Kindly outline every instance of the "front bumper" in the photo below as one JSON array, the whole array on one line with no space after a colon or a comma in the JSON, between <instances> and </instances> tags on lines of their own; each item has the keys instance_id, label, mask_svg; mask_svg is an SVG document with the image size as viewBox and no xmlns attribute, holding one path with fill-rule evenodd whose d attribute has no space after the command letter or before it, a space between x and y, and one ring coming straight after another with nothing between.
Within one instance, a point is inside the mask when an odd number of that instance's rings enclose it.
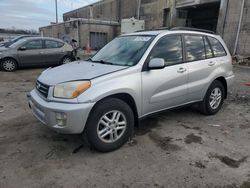
<instances>
[{"instance_id":1,"label":"front bumper","mask_svg":"<svg viewBox=\"0 0 250 188\"><path fill-rule=\"evenodd\" d=\"M94 105L94 103L73 104L57 102L50 102L46 101L39 96L39 95L34 88L28 95L27 94L29 106L32 111L33 115L41 122L57 132L61 133L70 134L76 134L81 133L84 129L88 117L91 110ZM58 113L64 114L66 118L63 126L59 125L56 116L57 112Z\"/></svg>"}]
</instances>

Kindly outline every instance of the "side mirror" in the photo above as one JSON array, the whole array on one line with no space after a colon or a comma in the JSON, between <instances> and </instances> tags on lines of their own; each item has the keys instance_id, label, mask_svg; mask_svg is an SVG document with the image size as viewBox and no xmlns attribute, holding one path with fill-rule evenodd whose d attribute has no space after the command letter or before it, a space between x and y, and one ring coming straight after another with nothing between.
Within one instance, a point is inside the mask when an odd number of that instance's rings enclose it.
<instances>
[{"instance_id":1,"label":"side mirror","mask_svg":"<svg viewBox=\"0 0 250 188\"><path fill-rule=\"evenodd\" d=\"M162 58L154 58L152 59L151 59L148 65L148 68L151 69L161 69L165 68L165 60Z\"/></svg>"},{"instance_id":2,"label":"side mirror","mask_svg":"<svg viewBox=\"0 0 250 188\"><path fill-rule=\"evenodd\" d=\"M25 51L27 49L25 48L27 47L23 46L18 49L21 51Z\"/></svg>"}]
</instances>

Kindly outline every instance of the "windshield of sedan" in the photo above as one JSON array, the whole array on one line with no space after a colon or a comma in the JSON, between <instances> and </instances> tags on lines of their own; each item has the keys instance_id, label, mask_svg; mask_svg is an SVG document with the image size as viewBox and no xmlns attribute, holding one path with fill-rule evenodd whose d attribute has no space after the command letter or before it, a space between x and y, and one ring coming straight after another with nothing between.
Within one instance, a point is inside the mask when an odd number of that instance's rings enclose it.
<instances>
[{"instance_id":1,"label":"windshield of sedan","mask_svg":"<svg viewBox=\"0 0 250 188\"><path fill-rule=\"evenodd\" d=\"M116 65L125 66L133 66L137 64L154 38L154 36L150 35L136 35L138 36L132 35L134 36L122 36L115 39L109 43L97 53L94 57L90 59L93 62L99 63Z\"/></svg>"},{"instance_id":2,"label":"windshield of sedan","mask_svg":"<svg viewBox=\"0 0 250 188\"><path fill-rule=\"evenodd\" d=\"M19 40L19 39L24 38L22 36L18 36L8 41L5 45L5 47L8 47Z\"/></svg>"},{"instance_id":3,"label":"windshield of sedan","mask_svg":"<svg viewBox=\"0 0 250 188\"><path fill-rule=\"evenodd\" d=\"M8 46L10 48L16 48L17 47L24 42L27 41L27 38L23 38L15 42Z\"/></svg>"}]
</instances>

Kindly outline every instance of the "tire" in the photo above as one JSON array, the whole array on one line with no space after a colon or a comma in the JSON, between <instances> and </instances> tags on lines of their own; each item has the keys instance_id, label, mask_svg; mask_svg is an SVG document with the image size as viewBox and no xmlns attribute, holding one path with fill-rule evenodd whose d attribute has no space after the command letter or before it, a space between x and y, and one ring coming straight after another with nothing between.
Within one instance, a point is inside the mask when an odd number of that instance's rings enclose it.
<instances>
[{"instance_id":1,"label":"tire","mask_svg":"<svg viewBox=\"0 0 250 188\"><path fill-rule=\"evenodd\" d=\"M113 98L108 99L104 100L97 104L92 111L88 119L86 126L86 132L87 140L91 147L98 151L103 152L109 152L117 149L124 145L132 135L134 128L134 115L132 110L127 103L119 99ZM114 116L117 121L112 121ZM117 122L121 122L119 126ZM112 140L113 137L113 142Z\"/></svg>"},{"instance_id":2,"label":"tire","mask_svg":"<svg viewBox=\"0 0 250 188\"><path fill-rule=\"evenodd\" d=\"M73 59L69 56L65 56L65 58L64 56L61 62L61 64L66 64L72 62Z\"/></svg>"},{"instance_id":3,"label":"tire","mask_svg":"<svg viewBox=\"0 0 250 188\"><path fill-rule=\"evenodd\" d=\"M206 115L214 115L219 112L223 104L225 97L225 89L223 85L220 81L216 80L215 80L210 86L208 89L204 99L200 104L199 106L202 113Z\"/></svg>"},{"instance_id":4,"label":"tire","mask_svg":"<svg viewBox=\"0 0 250 188\"><path fill-rule=\"evenodd\" d=\"M17 70L18 64L17 66L17 62L13 59L9 58L5 58L7 59L3 59L1 63L1 69L7 72L12 72L16 70Z\"/></svg>"}]
</instances>

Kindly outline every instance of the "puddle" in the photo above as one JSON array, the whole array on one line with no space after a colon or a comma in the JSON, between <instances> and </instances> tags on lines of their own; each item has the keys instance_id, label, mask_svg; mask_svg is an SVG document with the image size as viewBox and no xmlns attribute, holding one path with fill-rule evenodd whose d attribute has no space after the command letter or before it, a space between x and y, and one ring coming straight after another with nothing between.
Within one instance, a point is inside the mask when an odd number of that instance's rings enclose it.
<instances>
[{"instance_id":1,"label":"puddle","mask_svg":"<svg viewBox=\"0 0 250 188\"><path fill-rule=\"evenodd\" d=\"M184 141L185 141L186 144L197 143L202 144L202 137L198 136L197 136L192 133L192 134L187 135Z\"/></svg>"},{"instance_id":2,"label":"puddle","mask_svg":"<svg viewBox=\"0 0 250 188\"><path fill-rule=\"evenodd\" d=\"M242 157L241 159L237 160L234 159L227 156L225 156L214 154L210 154L210 157L216 158L220 160L223 163L232 168L239 168L241 164L242 163L246 162L248 157L249 156Z\"/></svg>"},{"instance_id":3,"label":"puddle","mask_svg":"<svg viewBox=\"0 0 250 188\"><path fill-rule=\"evenodd\" d=\"M155 144L163 150L170 151L176 151L181 150L181 147L177 145L172 143L173 138L169 137L162 137L155 133L151 133L150 132L149 137L154 143L155 141Z\"/></svg>"}]
</instances>

